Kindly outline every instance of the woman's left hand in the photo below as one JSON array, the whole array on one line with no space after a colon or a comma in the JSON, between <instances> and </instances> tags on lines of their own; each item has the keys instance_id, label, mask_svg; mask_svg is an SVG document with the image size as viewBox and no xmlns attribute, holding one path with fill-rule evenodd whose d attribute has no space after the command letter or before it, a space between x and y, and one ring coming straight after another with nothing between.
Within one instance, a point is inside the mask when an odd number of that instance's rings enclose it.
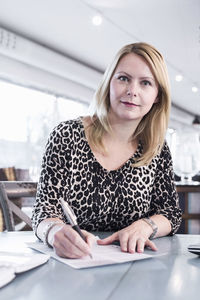
<instances>
[{"instance_id":1,"label":"woman's left hand","mask_svg":"<svg viewBox=\"0 0 200 300\"><path fill-rule=\"evenodd\" d=\"M121 250L124 252L134 253L137 252L141 253L144 251L144 247L147 246L151 248L151 249L155 251L157 250L157 248L154 243L150 240L149 239L150 234L151 235L152 231L151 227L141 219L141 220L136 221L129 226L119 231L104 239L100 240L97 241L99 245L107 245L113 243L114 241L118 241L120 242Z\"/></svg>"}]
</instances>

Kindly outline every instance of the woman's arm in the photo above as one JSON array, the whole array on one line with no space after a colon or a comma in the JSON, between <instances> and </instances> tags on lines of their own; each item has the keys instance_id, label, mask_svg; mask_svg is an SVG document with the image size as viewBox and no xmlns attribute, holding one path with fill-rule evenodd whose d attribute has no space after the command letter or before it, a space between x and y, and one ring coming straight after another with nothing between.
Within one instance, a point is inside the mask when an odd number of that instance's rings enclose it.
<instances>
[{"instance_id":1,"label":"woman's arm","mask_svg":"<svg viewBox=\"0 0 200 300\"><path fill-rule=\"evenodd\" d=\"M41 171L40 178L37 189L37 193L32 215L32 221L33 229L37 236L37 228L40 223L44 220L50 218L57 218L65 222L65 218L62 212L61 206L58 199L62 198L62 200L67 193L69 184L68 183L68 177L67 160L63 161L63 154L66 147L63 143L62 138L62 132L64 125L60 124L52 132L48 140L43 158Z\"/></svg>"},{"instance_id":2,"label":"woman's arm","mask_svg":"<svg viewBox=\"0 0 200 300\"><path fill-rule=\"evenodd\" d=\"M153 188L151 195L151 203L150 207L149 216L160 215L166 218L170 224L171 228L170 232L167 234L175 234L179 227L181 223L182 219L182 213L179 204L179 199L174 180L174 176L173 165L170 151L167 144L165 143L161 152L159 160L157 164L157 170L154 183Z\"/></svg>"},{"instance_id":3,"label":"woman's arm","mask_svg":"<svg viewBox=\"0 0 200 300\"><path fill-rule=\"evenodd\" d=\"M65 135L71 140L73 141L73 132L67 123L62 123L55 128L51 134L47 144L45 153L43 159L41 174L38 186L37 194L32 216L32 220L33 228L37 237L50 246L54 247L56 253L60 256L74 258L81 257L88 254L92 243L95 237L84 230L83 232L86 237L87 244L83 240L70 225L66 225L67 221L63 213L59 199L64 199L67 197L70 184L70 172L71 150L66 140Z\"/></svg>"}]
</instances>

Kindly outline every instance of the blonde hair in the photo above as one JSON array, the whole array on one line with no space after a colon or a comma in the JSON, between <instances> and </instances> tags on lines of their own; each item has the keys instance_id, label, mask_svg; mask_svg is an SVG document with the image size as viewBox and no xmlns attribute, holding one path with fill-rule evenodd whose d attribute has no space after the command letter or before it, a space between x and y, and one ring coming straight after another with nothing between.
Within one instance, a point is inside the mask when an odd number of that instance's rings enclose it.
<instances>
[{"instance_id":1,"label":"blonde hair","mask_svg":"<svg viewBox=\"0 0 200 300\"><path fill-rule=\"evenodd\" d=\"M103 135L107 132L112 132L112 130L108 119L108 115L110 104L109 94L110 82L113 75L120 60L126 55L130 53L134 53L144 58L152 72L158 85L158 102L154 103L150 110L141 120L133 134L133 140L136 139L142 141L143 151L142 155L134 164L134 166L140 166L149 164L155 155L159 153L163 145L168 124L171 101L170 100L170 90L167 69L162 55L152 46L146 43L134 43L125 46L119 50L111 64L107 68L98 89L95 94L93 104L93 109L91 117L92 123L87 129L87 134L90 145L96 149L101 149L105 154L106 150L102 141Z\"/></svg>"}]
</instances>

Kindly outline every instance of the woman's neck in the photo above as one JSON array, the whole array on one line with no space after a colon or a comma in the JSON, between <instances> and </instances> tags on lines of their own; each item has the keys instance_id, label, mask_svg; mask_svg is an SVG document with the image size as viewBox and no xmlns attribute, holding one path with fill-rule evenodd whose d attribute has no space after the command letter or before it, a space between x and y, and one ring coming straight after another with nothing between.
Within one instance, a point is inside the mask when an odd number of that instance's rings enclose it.
<instances>
[{"instance_id":1,"label":"woman's neck","mask_svg":"<svg viewBox=\"0 0 200 300\"><path fill-rule=\"evenodd\" d=\"M111 118L109 115L109 121L112 129L112 133L110 134L106 134L105 138L111 138L112 140L117 142L118 141L122 143L127 144L132 143L134 133L139 123L139 121L127 120L126 121L117 119L111 116Z\"/></svg>"},{"instance_id":2,"label":"woman's neck","mask_svg":"<svg viewBox=\"0 0 200 300\"><path fill-rule=\"evenodd\" d=\"M126 121L122 120L122 121L113 117L109 116L109 121L112 129L112 133L105 133L103 137L103 143L104 143L106 147L108 144L112 144L118 147L118 145L126 145L130 147L134 146L138 144L138 140L133 140L133 135L138 125L139 121L132 121L134 120ZM83 121L85 129L89 126L91 125L91 116L87 116L83 118ZM87 129L86 131L86 137L87 135Z\"/></svg>"}]
</instances>

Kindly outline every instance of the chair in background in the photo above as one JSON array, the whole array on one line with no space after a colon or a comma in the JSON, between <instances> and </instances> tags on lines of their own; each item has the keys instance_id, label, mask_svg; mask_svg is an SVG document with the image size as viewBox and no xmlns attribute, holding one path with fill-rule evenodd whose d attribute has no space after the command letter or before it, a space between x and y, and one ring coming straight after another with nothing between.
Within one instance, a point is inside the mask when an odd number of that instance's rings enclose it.
<instances>
[{"instance_id":1,"label":"chair in background","mask_svg":"<svg viewBox=\"0 0 200 300\"><path fill-rule=\"evenodd\" d=\"M1 212L3 219L3 230L13 231L18 230L23 230L24 225L28 226L30 231L32 229L31 220L30 216L29 216L21 209L24 207L32 207L35 199L37 187L37 182L13 181L0 181L0 200ZM19 224L15 225L14 218L14 213L21 221L21 227ZM22 208L20 209L15 203L20 197L22 200Z\"/></svg>"}]
</instances>

